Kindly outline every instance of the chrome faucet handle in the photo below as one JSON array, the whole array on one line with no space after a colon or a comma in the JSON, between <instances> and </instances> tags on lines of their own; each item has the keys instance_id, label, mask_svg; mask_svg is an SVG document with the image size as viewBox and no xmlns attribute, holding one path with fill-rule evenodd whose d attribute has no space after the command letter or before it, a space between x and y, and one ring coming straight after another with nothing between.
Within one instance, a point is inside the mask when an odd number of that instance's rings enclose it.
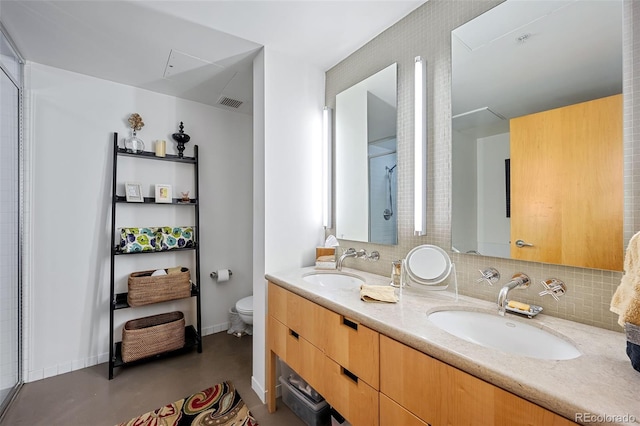
<instances>
[{"instance_id":1,"label":"chrome faucet handle","mask_svg":"<svg viewBox=\"0 0 640 426\"><path fill-rule=\"evenodd\" d=\"M365 249L361 249L356 252L356 258L367 258L368 256L368 255Z\"/></svg>"},{"instance_id":2,"label":"chrome faucet handle","mask_svg":"<svg viewBox=\"0 0 640 426\"><path fill-rule=\"evenodd\" d=\"M356 253L356 252L355 248L349 248L347 249L343 249L342 255L343 254L347 254L347 255Z\"/></svg>"},{"instance_id":3,"label":"chrome faucet handle","mask_svg":"<svg viewBox=\"0 0 640 426\"><path fill-rule=\"evenodd\" d=\"M370 261L374 262L379 260L380 256L380 255L378 251L373 251L367 256L367 260Z\"/></svg>"},{"instance_id":4,"label":"chrome faucet handle","mask_svg":"<svg viewBox=\"0 0 640 426\"><path fill-rule=\"evenodd\" d=\"M486 282L491 286L496 283L500 280L500 274L498 270L492 267L490 267L483 270L479 270L481 277L476 280L477 283Z\"/></svg>"},{"instance_id":5,"label":"chrome faucet handle","mask_svg":"<svg viewBox=\"0 0 640 426\"><path fill-rule=\"evenodd\" d=\"M541 284L546 290L539 292L539 296L551 295L556 301L559 301L559 297L563 296L566 292L566 284L562 281L558 279L554 278L550 278L541 282Z\"/></svg>"},{"instance_id":6,"label":"chrome faucet handle","mask_svg":"<svg viewBox=\"0 0 640 426\"><path fill-rule=\"evenodd\" d=\"M510 282L514 282L518 284L517 285L511 288L516 288L521 289L528 288L531 282L529 276L523 273L519 272L520 273L515 273L512 277L512 281Z\"/></svg>"}]
</instances>

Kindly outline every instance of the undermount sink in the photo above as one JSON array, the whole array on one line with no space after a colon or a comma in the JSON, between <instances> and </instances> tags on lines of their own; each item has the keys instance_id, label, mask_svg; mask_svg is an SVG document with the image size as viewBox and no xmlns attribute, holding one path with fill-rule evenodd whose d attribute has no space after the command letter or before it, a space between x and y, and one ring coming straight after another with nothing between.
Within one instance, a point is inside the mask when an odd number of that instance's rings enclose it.
<instances>
[{"instance_id":1,"label":"undermount sink","mask_svg":"<svg viewBox=\"0 0 640 426\"><path fill-rule=\"evenodd\" d=\"M303 281L323 287L359 287L366 282L364 279L356 275L342 272L322 272L319 271L306 274L303 277Z\"/></svg>"},{"instance_id":2,"label":"undermount sink","mask_svg":"<svg viewBox=\"0 0 640 426\"><path fill-rule=\"evenodd\" d=\"M510 317L505 317L490 313L466 310L440 310L428 314L429 320L441 329L453 335L473 343L505 352L539 359L558 360L566 360L576 358L581 355L577 348L566 340L559 336L536 326Z\"/></svg>"}]
</instances>

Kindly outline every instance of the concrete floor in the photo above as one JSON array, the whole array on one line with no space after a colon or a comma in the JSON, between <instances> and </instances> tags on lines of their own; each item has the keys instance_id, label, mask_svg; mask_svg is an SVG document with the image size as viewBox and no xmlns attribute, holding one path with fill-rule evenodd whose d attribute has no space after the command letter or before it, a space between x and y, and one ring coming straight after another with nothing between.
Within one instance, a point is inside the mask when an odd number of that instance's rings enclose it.
<instances>
[{"instance_id":1,"label":"concrete floor","mask_svg":"<svg viewBox=\"0 0 640 426\"><path fill-rule=\"evenodd\" d=\"M271 415L251 388L252 358L252 336L235 337L222 332L203 337L203 351L200 355L194 350L190 353L129 367L116 368L113 380L108 380L108 364L102 364L34 382L25 384L0 421L1 426L37 425L58 426L111 426L185 397L227 379L232 382L255 418L261 426L304 426L304 422L286 407L278 397L277 402L277 411Z\"/></svg>"}]
</instances>

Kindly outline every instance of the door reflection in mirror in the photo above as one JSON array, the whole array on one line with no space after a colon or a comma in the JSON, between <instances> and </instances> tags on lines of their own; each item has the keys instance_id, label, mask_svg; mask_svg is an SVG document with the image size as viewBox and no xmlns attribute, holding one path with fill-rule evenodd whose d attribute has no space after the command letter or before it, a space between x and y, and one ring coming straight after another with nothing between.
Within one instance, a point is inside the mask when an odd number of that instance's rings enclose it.
<instances>
[{"instance_id":1,"label":"door reflection in mirror","mask_svg":"<svg viewBox=\"0 0 640 426\"><path fill-rule=\"evenodd\" d=\"M568 118L538 124L535 132L528 130L519 146L532 147L533 151L520 158L514 158L514 120L552 111L563 113L593 100L619 95L622 91L622 0L600 1L587 0L531 2L508 0L452 31L451 43L452 49L452 249L457 252L518 259L548 263L609 270L621 270L623 189L622 174L622 111L619 107L602 109L594 119L577 120L580 126L569 130L552 123L567 123ZM549 202L558 187L575 187L559 198L574 200L572 209L559 202ZM612 261L603 261L606 256L596 253L595 246L602 246L600 240L592 237L600 234L612 244L602 250L613 252ZM522 230L541 229L543 224L552 227L547 241ZM586 142L573 136L583 132L603 135L588 148ZM535 144L551 138L556 141L557 151L543 155L544 146ZM561 164L553 164L554 157L579 143L576 155L563 155ZM589 162L593 158L606 158L606 165L594 169ZM514 243L519 239L533 243L535 247L517 248ZM563 208L580 214L561 220ZM510 175L507 181L504 171L505 159L510 159ZM510 193L506 193L507 182L511 184ZM595 206L610 206L596 211ZM584 205L586 199L594 204Z\"/></svg>"}]
</instances>

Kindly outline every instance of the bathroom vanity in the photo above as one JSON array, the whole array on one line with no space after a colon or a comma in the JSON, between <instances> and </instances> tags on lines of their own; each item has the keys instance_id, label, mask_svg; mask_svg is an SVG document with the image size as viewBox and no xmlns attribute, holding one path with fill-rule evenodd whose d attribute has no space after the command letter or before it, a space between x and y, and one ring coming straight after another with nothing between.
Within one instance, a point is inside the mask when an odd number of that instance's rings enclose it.
<instances>
[{"instance_id":1,"label":"bathroom vanity","mask_svg":"<svg viewBox=\"0 0 640 426\"><path fill-rule=\"evenodd\" d=\"M512 317L513 322L523 321L554 332L571 342L582 353L579 357L566 360L540 359L511 354L465 341L449 334L434 325L428 318L428 313L440 309L471 309L497 312L496 304L461 296L457 302L452 294L444 292L428 292L420 288L405 288L399 304L369 303L360 300L358 285L320 285L304 278L314 268L304 268L269 275L267 334L267 398L270 413L276 409L276 355L298 373L353 425L438 425L453 424L540 425L601 424L640 424L640 410L635 396L640 388L640 375L633 370L625 353L625 338L622 334L552 317L542 314L533 319ZM345 270L372 285L388 285L388 278L354 270Z\"/></svg>"}]
</instances>

